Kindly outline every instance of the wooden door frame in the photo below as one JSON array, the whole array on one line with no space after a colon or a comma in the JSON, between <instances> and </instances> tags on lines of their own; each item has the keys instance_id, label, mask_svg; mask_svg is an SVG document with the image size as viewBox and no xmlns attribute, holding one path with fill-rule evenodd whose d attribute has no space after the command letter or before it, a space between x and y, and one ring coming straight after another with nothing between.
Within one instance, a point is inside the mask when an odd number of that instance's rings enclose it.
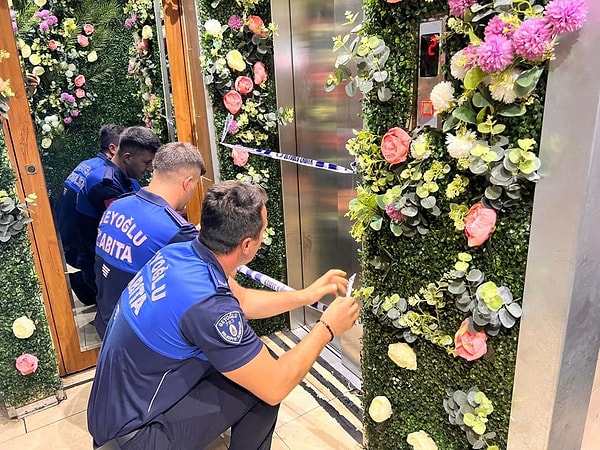
<instances>
[{"instance_id":1,"label":"wooden door frame","mask_svg":"<svg viewBox=\"0 0 600 450\"><path fill-rule=\"evenodd\" d=\"M19 196L23 198L28 194L34 193L38 196L33 214L33 220L28 229L37 274L39 278L45 307L52 338L56 350L59 372L63 375L95 365L98 349L80 352L78 334L72 310L62 255L54 225L53 216L47 192L46 184L26 93L15 40L13 34L8 32L12 27L7 0L0 0L0 29L6 30L0 34L0 47L8 51L11 56L0 65L0 77L11 80L11 87L15 95L9 102L8 119L4 121L4 131L8 154L16 177L16 188Z\"/></svg>"},{"instance_id":2,"label":"wooden door frame","mask_svg":"<svg viewBox=\"0 0 600 450\"><path fill-rule=\"evenodd\" d=\"M28 230L37 273L40 281L45 308L58 362L59 371L62 376L96 365L98 348L81 352L77 329L71 303L62 254L55 227L40 156L18 57L18 52L13 33L0 33L0 47L12 54L0 67L0 77L10 80L15 96L11 98L8 119L3 122L7 149L15 174L18 195L22 198L31 193L38 195L33 221ZM200 63L196 6L194 2L183 0L162 0L165 28L165 36L170 64L170 75L178 137L179 141L189 142L199 147L207 168L206 178L213 181L215 173L212 162L208 117L203 79ZM200 207L203 196L203 189L199 189L188 205L188 217L194 224L200 221ZM0 0L0 30L12 30L12 25L7 0Z\"/></svg>"},{"instance_id":3,"label":"wooden door frame","mask_svg":"<svg viewBox=\"0 0 600 450\"><path fill-rule=\"evenodd\" d=\"M215 179L215 170L213 166L210 137L210 128L205 95L205 89L200 62L200 46L198 36L198 27L196 5L194 1L186 0L162 0L167 52L169 58L170 76L173 99L178 140L192 143L198 147L203 157L207 169L206 178L203 187L207 188ZM199 223L203 190L200 188L187 206L189 220L193 223Z\"/></svg>"}]
</instances>

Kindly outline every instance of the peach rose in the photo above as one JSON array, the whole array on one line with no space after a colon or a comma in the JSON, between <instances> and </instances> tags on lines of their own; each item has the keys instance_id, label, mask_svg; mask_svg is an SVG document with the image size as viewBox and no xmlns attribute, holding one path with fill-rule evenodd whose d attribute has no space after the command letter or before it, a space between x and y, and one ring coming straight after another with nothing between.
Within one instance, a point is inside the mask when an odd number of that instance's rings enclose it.
<instances>
[{"instance_id":1,"label":"peach rose","mask_svg":"<svg viewBox=\"0 0 600 450\"><path fill-rule=\"evenodd\" d=\"M466 216L464 222L465 226L464 229L468 242L468 247L480 246L487 240L494 231L497 215L496 209L486 208L480 201L471 207Z\"/></svg>"},{"instance_id":2,"label":"peach rose","mask_svg":"<svg viewBox=\"0 0 600 450\"><path fill-rule=\"evenodd\" d=\"M410 148L411 138L404 130L398 127L394 127L385 134L382 140L381 147L382 153L387 162L391 164L398 164L406 161Z\"/></svg>"},{"instance_id":3,"label":"peach rose","mask_svg":"<svg viewBox=\"0 0 600 450\"><path fill-rule=\"evenodd\" d=\"M232 114L236 114L240 110L242 103L242 97L238 92L234 90L230 90L224 95L223 100L225 106L228 111Z\"/></svg>"},{"instance_id":4,"label":"peach rose","mask_svg":"<svg viewBox=\"0 0 600 450\"><path fill-rule=\"evenodd\" d=\"M266 81L268 77L268 76L264 63L259 61L255 63L253 68L254 76L254 82L256 85L260 85Z\"/></svg>"},{"instance_id":5,"label":"peach rose","mask_svg":"<svg viewBox=\"0 0 600 450\"><path fill-rule=\"evenodd\" d=\"M388 357L396 364L400 367L409 369L410 370L417 370L417 364L416 353L412 347L405 343L396 343L388 345Z\"/></svg>"},{"instance_id":6,"label":"peach rose","mask_svg":"<svg viewBox=\"0 0 600 450\"><path fill-rule=\"evenodd\" d=\"M86 94L84 89L79 88L75 90L75 96L80 99L84 98Z\"/></svg>"},{"instance_id":7,"label":"peach rose","mask_svg":"<svg viewBox=\"0 0 600 450\"><path fill-rule=\"evenodd\" d=\"M15 366L19 372L23 375L28 375L33 373L37 370L38 366L38 359L36 356L29 354L23 354L18 357L16 361Z\"/></svg>"},{"instance_id":8,"label":"peach rose","mask_svg":"<svg viewBox=\"0 0 600 450\"><path fill-rule=\"evenodd\" d=\"M48 47L51 51L55 51L58 47L58 43L54 40L49 40L48 43Z\"/></svg>"},{"instance_id":9,"label":"peach rose","mask_svg":"<svg viewBox=\"0 0 600 450\"><path fill-rule=\"evenodd\" d=\"M86 47L89 45L89 41L88 37L85 36L80 34L77 37L78 44L82 47Z\"/></svg>"},{"instance_id":10,"label":"peach rose","mask_svg":"<svg viewBox=\"0 0 600 450\"><path fill-rule=\"evenodd\" d=\"M91 35L94 31L94 26L91 24L87 23L83 25L83 31L84 31L86 35Z\"/></svg>"},{"instance_id":11,"label":"peach rose","mask_svg":"<svg viewBox=\"0 0 600 450\"><path fill-rule=\"evenodd\" d=\"M258 16L252 15L247 18L247 25L249 30L253 33L261 36L262 37L266 37L266 34L263 20Z\"/></svg>"},{"instance_id":12,"label":"peach rose","mask_svg":"<svg viewBox=\"0 0 600 450\"><path fill-rule=\"evenodd\" d=\"M232 156L234 165L241 167L245 166L248 161L249 155L247 151L237 148L233 148L232 152Z\"/></svg>"},{"instance_id":13,"label":"peach rose","mask_svg":"<svg viewBox=\"0 0 600 450\"><path fill-rule=\"evenodd\" d=\"M253 82L251 78L244 76L239 76L235 81L234 85L236 90L241 94L247 94L251 92L252 92L254 83Z\"/></svg>"},{"instance_id":14,"label":"peach rose","mask_svg":"<svg viewBox=\"0 0 600 450\"><path fill-rule=\"evenodd\" d=\"M462 323L455 335L455 351L457 355L469 361L472 361L478 359L487 353L487 337L486 333L482 331L473 333L468 328L469 319L467 318Z\"/></svg>"},{"instance_id":15,"label":"peach rose","mask_svg":"<svg viewBox=\"0 0 600 450\"><path fill-rule=\"evenodd\" d=\"M86 81L84 76L83 75L79 75L75 77L74 82L75 86L80 87L84 85Z\"/></svg>"}]
</instances>

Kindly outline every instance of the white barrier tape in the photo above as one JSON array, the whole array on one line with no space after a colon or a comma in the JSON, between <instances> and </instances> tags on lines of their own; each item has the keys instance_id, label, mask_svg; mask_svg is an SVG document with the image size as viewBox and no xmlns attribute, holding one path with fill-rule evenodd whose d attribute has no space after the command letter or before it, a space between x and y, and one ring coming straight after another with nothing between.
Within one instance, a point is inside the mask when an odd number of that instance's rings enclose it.
<instances>
[{"instance_id":1,"label":"white barrier tape","mask_svg":"<svg viewBox=\"0 0 600 450\"><path fill-rule=\"evenodd\" d=\"M253 270L244 265L240 265L242 266L238 266L237 271L258 282L272 290L280 292L283 291L294 291L294 289L287 285L281 282L259 272ZM326 311L328 305L320 302L316 302L308 306L320 312Z\"/></svg>"}]
</instances>

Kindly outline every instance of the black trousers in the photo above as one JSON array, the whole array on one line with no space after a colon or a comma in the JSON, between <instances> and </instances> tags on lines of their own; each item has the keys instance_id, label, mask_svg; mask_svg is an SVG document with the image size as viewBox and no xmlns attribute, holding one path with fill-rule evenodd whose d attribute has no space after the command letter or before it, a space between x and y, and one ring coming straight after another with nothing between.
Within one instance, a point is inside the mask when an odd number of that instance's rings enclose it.
<instances>
[{"instance_id":1,"label":"black trousers","mask_svg":"<svg viewBox=\"0 0 600 450\"><path fill-rule=\"evenodd\" d=\"M279 407L268 405L253 394L231 381L219 373L215 373L202 381L186 396L171 408L138 431L136 435L121 448L127 450L203 450L231 426L231 438L229 450L270 450Z\"/></svg>"}]
</instances>

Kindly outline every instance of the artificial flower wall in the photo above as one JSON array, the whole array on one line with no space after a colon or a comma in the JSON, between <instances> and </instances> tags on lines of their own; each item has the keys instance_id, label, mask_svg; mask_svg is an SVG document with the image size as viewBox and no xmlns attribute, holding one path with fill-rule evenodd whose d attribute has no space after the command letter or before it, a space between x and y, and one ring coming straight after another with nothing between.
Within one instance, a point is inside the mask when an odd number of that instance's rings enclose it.
<instances>
[{"instance_id":1,"label":"artificial flower wall","mask_svg":"<svg viewBox=\"0 0 600 450\"><path fill-rule=\"evenodd\" d=\"M278 126L292 122L293 110L284 108L277 108L275 86L273 74L273 35L278 27L270 22L270 2L266 0L197 0L199 15L198 19L200 40L202 45L201 65L204 73L205 85L211 98L216 138L228 144L275 151L279 149ZM270 196L268 204L269 226L264 237L264 244L250 267L285 283L286 271L280 163L262 156L252 155L240 148L231 149L217 145L220 179L238 179L262 185ZM288 327L286 314L273 319L254 321L253 328L261 335ZM263 287L240 275L238 282L255 287Z\"/></svg>"},{"instance_id":2,"label":"artificial flower wall","mask_svg":"<svg viewBox=\"0 0 600 450\"><path fill-rule=\"evenodd\" d=\"M362 88L366 127L347 143L348 151L356 157L360 178L356 199L350 203L351 233L362 245L362 288L354 293L363 299L364 335L362 361L366 433L369 448L439 448L448 449L485 448L492 450L506 447L527 250L534 183L542 163L537 155L541 126L546 69L561 34L578 30L584 23L588 7L584 0L527 1L523 0L411 0L395 1L369 0L364 2L365 20L355 42L334 37L335 67L325 89L346 83L346 93L353 94L352 82ZM435 86L429 97L441 129L409 129L418 51L417 32L420 22L447 14L446 33L435 40L447 54L446 80ZM359 48L371 43L380 57L375 61ZM351 58L360 63L356 75L347 63ZM380 95L387 87L391 95ZM378 91L368 89L379 83Z\"/></svg>"}]
</instances>

